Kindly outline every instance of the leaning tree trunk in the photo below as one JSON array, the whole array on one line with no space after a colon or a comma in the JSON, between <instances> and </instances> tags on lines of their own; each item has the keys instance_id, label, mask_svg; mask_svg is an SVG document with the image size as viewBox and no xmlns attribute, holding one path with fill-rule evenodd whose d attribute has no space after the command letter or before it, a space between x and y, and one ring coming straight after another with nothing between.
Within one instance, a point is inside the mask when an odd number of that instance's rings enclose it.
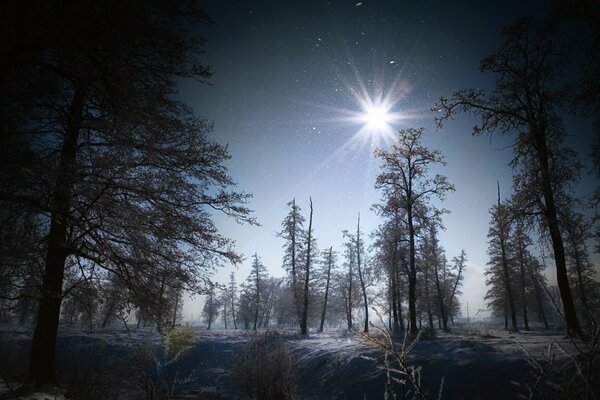
<instances>
[{"instance_id":1,"label":"leaning tree trunk","mask_svg":"<svg viewBox=\"0 0 600 400\"><path fill-rule=\"evenodd\" d=\"M65 263L69 253L67 246L67 227L73 184L73 173L76 155L84 102L84 96L80 90L76 89L70 106L64 141L62 147L60 164L53 195L50 229L48 235L47 249L37 321L33 336L30 357L28 381L37 385L56 382L55 366L56 342L62 298L62 291Z\"/></svg>"},{"instance_id":2,"label":"leaning tree trunk","mask_svg":"<svg viewBox=\"0 0 600 400\"><path fill-rule=\"evenodd\" d=\"M409 203L407 210L407 214L409 233L409 275L408 277L409 289L408 297L409 309L410 332L415 333L418 331L417 324L416 301L416 274L415 239L415 229L413 223L412 208Z\"/></svg>"}]
</instances>

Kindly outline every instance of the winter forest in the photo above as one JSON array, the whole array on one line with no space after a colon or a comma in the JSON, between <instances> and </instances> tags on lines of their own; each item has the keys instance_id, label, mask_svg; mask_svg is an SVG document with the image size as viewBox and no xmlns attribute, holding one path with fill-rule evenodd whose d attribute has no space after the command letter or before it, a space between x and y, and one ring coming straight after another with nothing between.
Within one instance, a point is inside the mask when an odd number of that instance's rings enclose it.
<instances>
[{"instance_id":1,"label":"winter forest","mask_svg":"<svg viewBox=\"0 0 600 400\"><path fill-rule=\"evenodd\" d=\"M596 399L600 398L600 4L592 0L469 5L438 2L307 1L303 3L260 1L244 5L226 1L6 1L0 7L0 399Z\"/></svg>"}]
</instances>

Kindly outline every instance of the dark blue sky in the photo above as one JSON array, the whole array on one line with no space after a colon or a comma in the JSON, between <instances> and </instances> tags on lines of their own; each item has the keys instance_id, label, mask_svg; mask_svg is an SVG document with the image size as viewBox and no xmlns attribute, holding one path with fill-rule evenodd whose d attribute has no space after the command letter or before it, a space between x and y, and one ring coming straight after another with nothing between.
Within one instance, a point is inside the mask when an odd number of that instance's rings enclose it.
<instances>
[{"instance_id":1,"label":"dark blue sky","mask_svg":"<svg viewBox=\"0 0 600 400\"><path fill-rule=\"evenodd\" d=\"M471 309L483 306L483 272L486 262L488 210L496 198L496 180L500 181L503 193L510 195L511 173L507 165L512 155L511 149L500 150L511 143L510 137L472 138L470 131L475 122L465 115L436 132L431 108L439 97L460 88L475 87L490 88L494 81L479 72L479 59L497 49L502 42L500 30L519 16L545 14L548 2L542 1L243 1L205 1L205 7L215 24L201 29L208 38L205 59L215 72L210 86L192 83L182 85L182 94L197 112L215 122L213 136L219 143L228 143L232 159L227 165L239 188L255 195L251 205L262 227L246 227L218 218L219 228L238 242L238 249L248 257L257 251L272 274L281 276L282 240L275 236L286 213L286 203L295 197L307 216L309 195L314 201L314 227L320 248L340 248L343 229L354 229L359 211L366 233L375 228L379 221L370 208L380 198L373 186L380 167L372 155L373 149L390 142L387 136L361 131L363 123L351 119L363 111L357 97L387 96L394 100L393 112L402 118L393 122L393 128L426 127L425 144L443 151L448 165L441 170L457 188L442 205L453 212L443 218L447 229L440 237L450 259L466 248L470 262L466 277L463 303L471 302ZM576 141L584 152L589 145L589 138L577 137ZM239 282L248 275L247 265L237 271ZM231 269L227 268L218 277L225 277Z\"/></svg>"}]
</instances>

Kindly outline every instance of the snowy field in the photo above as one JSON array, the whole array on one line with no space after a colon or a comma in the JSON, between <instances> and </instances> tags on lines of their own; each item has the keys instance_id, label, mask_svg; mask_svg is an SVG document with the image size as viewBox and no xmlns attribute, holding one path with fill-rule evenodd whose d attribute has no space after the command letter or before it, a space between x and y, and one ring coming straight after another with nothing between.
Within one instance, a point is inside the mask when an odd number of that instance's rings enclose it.
<instances>
[{"instance_id":1,"label":"snowy field","mask_svg":"<svg viewBox=\"0 0 600 400\"><path fill-rule=\"evenodd\" d=\"M245 345L254 335L245 331L215 331L195 330L194 344L175 361L165 363L161 337L152 330L144 329L129 332L125 329L90 333L79 331L62 330L58 340L58 370L61 381L72 382L70 389L61 393L74 398L138 398L141 392L155 391L156 398L219 399L243 398L245 393L232 376L232 370L239 364ZM561 387L551 387L545 380L565 386L576 374L572 366L573 357L582 358L574 343L560 333L543 331L512 333L488 326L454 327L453 333L441 334L434 338L422 337L407 355L407 362L412 366L420 366L423 385L432 398L436 398L443 378L442 399L515 399L522 395L527 399L527 386L534 387L544 368L548 367L539 385L542 398L559 398ZM296 399L384 399L386 377L383 352L370 346L356 333L340 332L312 333L306 338L291 331L270 332L270 337L281 341L291 357L292 395ZM4 395L16 388L25 371L30 332L12 327L3 327L0 333L1 368ZM409 387L396 384L393 388L399 399L409 391ZM544 362L550 345L555 358L551 366ZM596 375L595 394L599 393Z\"/></svg>"}]
</instances>

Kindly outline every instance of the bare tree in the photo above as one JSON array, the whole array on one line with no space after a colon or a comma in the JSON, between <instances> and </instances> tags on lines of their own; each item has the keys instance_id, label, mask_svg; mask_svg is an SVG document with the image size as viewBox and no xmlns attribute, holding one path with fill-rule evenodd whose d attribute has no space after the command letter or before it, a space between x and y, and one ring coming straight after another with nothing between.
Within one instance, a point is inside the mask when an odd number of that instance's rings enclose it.
<instances>
[{"instance_id":1,"label":"bare tree","mask_svg":"<svg viewBox=\"0 0 600 400\"><path fill-rule=\"evenodd\" d=\"M438 174L433 177L429 177L429 167L438 164L444 164L441 153L437 150L429 150L421 145L421 139L424 132L423 128L417 129L411 128L400 130L397 135L397 142L393 144L389 150L379 149L375 150L375 156L383 160L382 171L377 178L375 187L382 190L385 197L396 197L399 205L405 213L409 248L409 271L408 275L409 291L408 296L410 328L412 332L417 332L416 288L417 284L416 251L416 235L425 216L418 213L433 195L443 200L446 192L455 190L453 186L448 181L446 177Z\"/></svg>"}]
</instances>

